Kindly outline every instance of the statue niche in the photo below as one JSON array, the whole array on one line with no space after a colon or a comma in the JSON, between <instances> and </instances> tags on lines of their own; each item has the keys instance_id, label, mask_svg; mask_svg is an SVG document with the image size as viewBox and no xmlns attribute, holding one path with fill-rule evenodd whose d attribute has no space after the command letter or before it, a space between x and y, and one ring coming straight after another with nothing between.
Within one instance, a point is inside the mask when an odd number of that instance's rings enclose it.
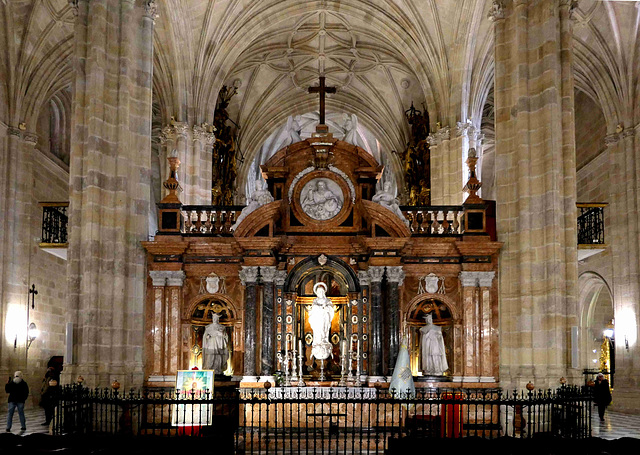
<instances>
[{"instance_id":1,"label":"statue niche","mask_svg":"<svg viewBox=\"0 0 640 455\"><path fill-rule=\"evenodd\" d=\"M229 376L233 375L231 354L233 343L233 326L236 318L233 310L228 303L220 299L206 297L195 305L190 322L192 327L191 346L189 368L197 367L199 369L215 369L215 376Z\"/></svg>"},{"instance_id":2,"label":"statue niche","mask_svg":"<svg viewBox=\"0 0 640 455\"><path fill-rule=\"evenodd\" d=\"M344 338L343 334L347 316L344 310L348 304L348 287L346 281L339 272L318 267L307 271L301 279L297 287L296 304L299 311L296 312L295 338L303 341L303 373L317 379L321 373L321 361L324 361L324 375L336 377L340 374L341 359L340 344ZM319 300L327 304L320 308ZM324 307L330 307L332 311L326 311ZM331 321L326 321L331 315Z\"/></svg>"},{"instance_id":3,"label":"statue niche","mask_svg":"<svg viewBox=\"0 0 640 455\"><path fill-rule=\"evenodd\" d=\"M414 377L418 377L417 381L433 379L443 382L451 379L451 373L453 369L453 319L450 311L446 304L438 300L430 298L417 303L407 314L407 325L409 329L409 345L411 365L411 369ZM426 348L431 352L423 352Z\"/></svg>"}]
</instances>

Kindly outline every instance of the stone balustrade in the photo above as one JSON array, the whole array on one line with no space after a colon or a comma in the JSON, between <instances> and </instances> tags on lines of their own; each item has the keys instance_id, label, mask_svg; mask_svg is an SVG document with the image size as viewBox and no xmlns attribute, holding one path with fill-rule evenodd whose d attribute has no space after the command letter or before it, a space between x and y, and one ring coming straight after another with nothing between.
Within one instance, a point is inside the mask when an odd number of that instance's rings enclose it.
<instances>
[{"instance_id":1,"label":"stone balustrade","mask_svg":"<svg viewBox=\"0 0 640 455\"><path fill-rule=\"evenodd\" d=\"M464 231L462 220L464 214L464 210L463 206L426 206L422 207L414 206L402 206L401 210L409 222L409 227L412 235L438 236L443 235L461 235Z\"/></svg>"},{"instance_id":2,"label":"stone balustrade","mask_svg":"<svg viewBox=\"0 0 640 455\"><path fill-rule=\"evenodd\" d=\"M197 235L208 235L212 234L223 235L232 235L231 227L236 221L240 213L244 206L219 206L197 205L186 205L181 207L183 226L182 232L186 234Z\"/></svg>"}]
</instances>

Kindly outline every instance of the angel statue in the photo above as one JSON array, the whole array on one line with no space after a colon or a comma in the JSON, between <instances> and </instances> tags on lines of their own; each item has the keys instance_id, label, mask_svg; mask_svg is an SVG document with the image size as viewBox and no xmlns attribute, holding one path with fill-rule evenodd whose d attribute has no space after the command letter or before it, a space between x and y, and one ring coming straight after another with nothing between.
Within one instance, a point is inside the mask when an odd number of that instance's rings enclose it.
<instances>
[{"instance_id":1,"label":"angel statue","mask_svg":"<svg viewBox=\"0 0 640 455\"><path fill-rule=\"evenodd\" d=\"M345 133L343 141L362 148L365 148L361 138L358 132L358 121L357 116L353 113L350 117L345 113L346 119L343 128Z\"/></svg>"}]
</instances>

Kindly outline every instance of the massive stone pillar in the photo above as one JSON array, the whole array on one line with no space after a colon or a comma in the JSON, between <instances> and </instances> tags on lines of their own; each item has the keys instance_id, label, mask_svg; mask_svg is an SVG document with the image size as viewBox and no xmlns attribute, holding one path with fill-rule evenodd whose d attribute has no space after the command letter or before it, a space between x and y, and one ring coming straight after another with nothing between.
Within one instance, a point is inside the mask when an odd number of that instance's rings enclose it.
<instances>
[{"instance_id":1,"label":"massive stone pillar","mask_svg":"<svg viewBox=\"0 0 640 455\"><path fill-rule=\"evenodd\" d=\"M275 319L274 296L274 283L277 271L275 266L263 266L259 268L262 277L263 285L262 318L262 323L261 338L262 342L261 361L261 376L271 376L274 371L274 357Z\"/></svg>"},{"instance_id":2,"label":"massive stone pillar","mask_svg":"<svg viewBox=\"0 0 640 455\"><path fill-rule=\"evenodd\" d=\"M6 130L7 136L6 143L7 149L1 160L3 175L0 179L1 191L0 197L2 212L0 240L2 246L0 266L0 295L2 299L0 303L0 312L6 341L0 342L0 364L10 372L16 369L28 369L25 363L27 327L27 313L29 282L29 266L32 243L32 223L39 223L32 216L34 146L37 142L37 135L11 127Z\"/></svg>"},{"instance_id":3,"label":"massive stone pillar","mask_svg":"<svg viewBox=\"0 0 640 455\"><path fill-rule=\"evenodd\" d=\"M370 364L369 372L370 376L369 380L373 382L380 380L383 376L383 360L384 356L383 343L383 328L382 287L381 283L384 275L385 266L372 266L367 271L370 279L371 323L371 343Z\"/></svg>"},{"instance_id":4,"label":"massive stone pillar","mask_svg":"<svg viewBox=\"0 0 640 455\"><path fill-rule=\"evenodd\" d=\"M640 249L638 208L640 204L639 177L637 163L640 158L640 124L635 129L629 128L606 137L605 142L608 148L610 162L609 217L612 221L611 226L606 226L607 243L611 247L613 277L611 282L615 315L615 341L616 345L615 392L614 408L628 412L637 412L640 407L640 347L639 343L640 315Z\"/></svg>"},{"instance_id":5,"label":"massive stone pillar","mask_svg":"<svg viewBox=\"0 0 640 455\"><path fill-rule=\"evenodd\" d=\"M75 324L75 340L76 364L65 366L65 372L84 375L89 386L106 386L117 378L124 387L141 386L143 379L143 345L145 286L146 282L145 255L140 243L148 234L148 211L150 199L151 105L155 3L129 0L78 0L75 30L72 136L70 171L69 249L68 254L69 305L68 320Z\"/></svg>"},{"instance_id":6,"label":"massive stone pillar","mask_svg":"<svg viewBox=\"0 0 640 455\"><path fill-rule=\"evenodd\" d=\"M244 340L244 373L243 382L257 382L256 371L256 348L257 324L256 320L257 312L257 284L259 267L255 266L243 266L239 274L240 279L244 288L245 301L244 316L244 329L245 333Z\"/></svg>"},{"instance_id":7,"label":"massive stone pillar","mask_svg":"<svg viewBox=\"0 0 640 455\"><path fill-rule=\"evenodd\" d=\"M570 327L577 324L576 309L577 292L576 179L574 119L574 93L572 69L572 24L569 17L571 0L555 0L535 2L522 0L495 1L491 16L495 21L495 72L497 231L504 244L500 262L501 361L501 381L504 386L524 386L529 380L542 387L555 385L561 376L569 376L576 381L580 381L580 371L570 369L569 342Z\"/></svg>"},{"instance_id":8,"label":"massive stone pillar","mask_svg":"<svg viewBox=\"0 0 640 455\"><path fill-rule=\"evenodd\" d=\"M399 287L402 286L405 276L402 266L386 266L387 280L387 289L388 307L385 313L387 316L387 336L385 337L388 341L388 360L387 375L392 376L399 350L400 340L400 332Z\"/></svg>"}]
</instances>

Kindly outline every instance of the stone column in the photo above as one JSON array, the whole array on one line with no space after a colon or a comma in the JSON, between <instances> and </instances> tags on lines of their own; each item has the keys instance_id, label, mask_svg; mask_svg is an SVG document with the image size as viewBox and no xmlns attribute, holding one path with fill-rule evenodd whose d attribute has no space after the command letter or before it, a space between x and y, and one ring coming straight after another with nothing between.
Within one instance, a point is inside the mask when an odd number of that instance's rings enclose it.
<instances>
[{"instance_id":1,"label":"stone column","mask_svg":"<svg viewBox=\"0 0 640 455\"><path fill-rule=\"evenodd\" d=\"M274 294L274 282L277 271L275 266L261 266L260 271L263 283L262 320L262 327L261 338L262 342L261 363L261 376L271 376L274 371L274 353L275 321Z\"/></svg>"},{"instance_id":2,"label":"stone column","mask_svg":"<svg viewBox=\"0 0 640 455\"><path fill-rule=\"evenodd\" d=\"M536 2L510 0L493 3L492 17L495 21L495 74L497 229L504 244L500 261L501 340L500 377L505 388L522 387L530 380L540 387L556 384L559 377L577 374L570 371L569 342L570 327L577 324L577 238L576 179L574 115L574 93L572 67L572 22L569 17L570 0Z\"/></svg>"},{"instance_id":3,"label":"stone column","mask_svg":"<svg viewBox=\"0 0 640 455\"><path fill-rule=\"evenodd\" d=\"M69 300L68 320L74 322L77 328L77 364L64 367L73 377L82 373L90 387L109 385L116 377L125 388L141 386L143 381L144 309L146 276L145 254L139 242L147 239L150 201L151 128L154 2L138 4L132 0L78 0L75 33L73 103L70 175L69 242L68 260Z\"/></svg>"},{"instance_id":4,"label":"stone column","mask_svg":"<svg viewBox=\"0 0 640 455\"><path fill-rule=\"evenodd\" d=\"M149 363L147 367L150 374L149 381L154 382L158 381L162 382L170 380L182 366L181 361L181 319L180 310L182 306L184 281L186 276L184 271L150 271L149 275L152 280L153 291L153 302L152 313L147 315L151 322L149 326L152 330L147 335L147 358Z\"/></svg>"},{"instance_id":5,"label":"stone column","mask_svg":"<svg viewBox=\"0 0 640 455\"><path fill-rule=\"evenodd\" d=\"M399 349L400 339L399 288L403 283L405 276L402 266L386 266L387 280L387 285L388 307L385 313L387 316L387 339L389 343L387 375L392 376Z\"/></svg>"},{"instance_id":6,"label":"stone column","mask_svg":"<svg viewBox=\"0 0 640 455\"><path fill-rule=\"evenodd\" d=\"M3 316L4 330L8 329L14 332L3 335L12 342L1 345L7 349L0 348L0 365L5 366L9 369L26 369L25 361L26 349L26 327L27 323L26 312L28 301L30 255L33 241L32 236L32 224L41 222L33 219L33 162L34 148L37 141L37 135L23 131L18 128L8 127L7 149L2 158L4 176L0 180L2 191L0 195L3 211L0 237L2 241L0 272L0 295L3 299L0 303L0 312ZM17 337L17 350L13 344L14 337Z\"/></svg>"},{"instance_id":7,"label":"stone column","mask_svg":"<svg viewBox=\"0 0 640 455\"><path fill-rule=\"evenodd\" d=\"M372 266L367 271L370 279L371 323L371 344L370 367L370 381L383 380L383 357L384 353L383 346L383 322L382 291L381 282L383 278L385 266Z\"/></svg>"},{"instance_id":8,"label":"stone column","mask_svg":"<svg viewBox=\"0 0 640 455\"><path fill-rule=\"evenodd\" d=\"M605 242L611 245L612 291L615 316L616 362L614 409L635 413L640 407L640 393L637 389L640 385L640 320L640 265L638 261L640 250L638 231L640 227L637 212L640 205L640 195L637 190L638 172L637 163L640 158L640 125L635 130L631 128L606 136L605 140L610 158L610 179L608 216L613 222L605 227Z\"/></svg>"},{"instance_id":9,"label":"stone column","mask_svg":"<svg viewBox=\"0 0 640 455\"><path fill-rule=\"evenodd\" d=\"M257 304L257 284L259 267L255 266L242 266L239 275L241 281L244 288L245 299L244 320L244 329L245 333L244 342L244 373L243 382L257 382L256 371L256 351L255 347L257 332L256 328Z\"/></svg>"},{"instance_id":10,"label":"stone column","mask_svg":"<svg viewBox=\"0 0 640 455\"><path fill-rule=\"evenodd\" d=\"M287 270L276 271L276 275L274 281L275 285L276 301L275 309L277 325L276 332L276 342L274 346L274 353L284 349L284 339L282 339L282 334L285 333L285 327L286 309L284 303L284 286L287 275ZM301 337L302 340L304 338L304 334Z\"/></svg>"},{"instance_id":11,"label":"stone column","mask_svg":"<svg viewBox=\"0 0 640 455\"><path fill-rule=\"evenodd\" d=\"M367 271L360 270L357 273L361 290L361 294L358 303L359 327L359 331L358 335L361 340L363 353L367 353L367 359L363 359L361 364L362 371L365 375L371 372L371 353L373 349L373 345L366 327L371 324L371 320L370 291L370 277Z\"/></svg>"},{"instance_id":12,"label":"stone column","mask_svg":"<svg viewBox=\"0 0 640 455\"><path fill-rule=\"evenodd\" d=\"M479 366L479 345L480 325L478 322L478 279L477 272L462 271L459 275L462 288L462 301L463 361L462 375L468 381L479 381L479 376L478 372Z\"/></svg>"}]
</instances>

